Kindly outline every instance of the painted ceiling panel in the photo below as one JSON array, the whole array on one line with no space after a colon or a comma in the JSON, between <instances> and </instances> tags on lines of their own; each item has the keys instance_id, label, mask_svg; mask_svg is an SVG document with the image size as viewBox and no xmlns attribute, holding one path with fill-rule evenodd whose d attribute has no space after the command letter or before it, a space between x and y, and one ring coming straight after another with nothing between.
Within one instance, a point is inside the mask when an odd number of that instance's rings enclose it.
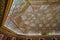
<instances>
[{"instance_id":1,"label":"painted ceiling panel","mask_svg":"<svg viewBox=\"0 0 60 40\"><path fill-rule=\"evenodd\" d=\"M23 0L17 0L17 3L16 0L14 0L9 13L5 23L5 26L18 34L22 35L20 34L25 35L36 35L34 34L39 35L40 35L50 33L51 34L52 33L56 33L57 30L58 31L60 32L59 27L60 29L60 5L56 4L43 4L43 3L39 5L39 4L36 3L37 0L33 0L35 1L35 4L30 3L30 0L25 0L27 1ZM22 11L23 12L20 11L21 9ZM51 32L54 31L55 31L55 32ZM22 2L21 3L21 1L22 1ZM57 1L57 3L58 3L58 2ZM29 4L26 4L27 3ZM24 7L23 8L23 6L24 6ZM48 35L49 35L50 34L48 34ZM59 35L60 35L60 34L59 33Z\"/></svg>"}]
</instances>

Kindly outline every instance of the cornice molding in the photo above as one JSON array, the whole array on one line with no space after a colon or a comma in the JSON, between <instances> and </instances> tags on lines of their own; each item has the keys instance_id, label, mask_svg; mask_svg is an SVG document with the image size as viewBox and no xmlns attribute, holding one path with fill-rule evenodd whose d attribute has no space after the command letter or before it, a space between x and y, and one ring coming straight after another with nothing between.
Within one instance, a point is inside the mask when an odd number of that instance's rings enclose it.
<instances>
[{"instance_id":1,"label":"cornice molding","mask_svg":"<svg viewBox=\"0 0 60 40\"><path fill-rule=\"evenodd\" d=\"M7 31L10 35L11 33L11 37L12 36L18 37L18 34L17 34L11 30L5 27L6 26L1 26L1 29L5 31L3 32Z\"/></svg>"}]
</instances>

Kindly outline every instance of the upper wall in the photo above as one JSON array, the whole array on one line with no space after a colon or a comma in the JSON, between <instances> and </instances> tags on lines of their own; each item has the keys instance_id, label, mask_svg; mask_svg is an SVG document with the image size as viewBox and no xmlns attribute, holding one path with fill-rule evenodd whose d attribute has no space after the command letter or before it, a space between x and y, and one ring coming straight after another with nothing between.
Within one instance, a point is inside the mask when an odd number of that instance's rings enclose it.
<instances>
[{"instance_id":1,"label":"upper wall","mask_svg":"<svg viewBox=\"0 0 60 40\"><path fill-rule=\"evenodd\" d=\"M4 14L6 6L8 0L3 0L5 1L1 0L0 1L0 23L1 25Z\"/></svg>"}]
</instances>

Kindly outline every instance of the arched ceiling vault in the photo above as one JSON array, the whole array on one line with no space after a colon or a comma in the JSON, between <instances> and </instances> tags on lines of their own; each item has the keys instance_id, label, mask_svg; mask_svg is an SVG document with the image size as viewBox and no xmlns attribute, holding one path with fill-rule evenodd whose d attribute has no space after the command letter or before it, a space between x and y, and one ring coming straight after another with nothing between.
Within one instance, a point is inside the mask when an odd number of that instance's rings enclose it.
<instances>
[{"instance_id":1,"label":"arched ceiling vault","mask_svg":"<svg viewBox=\"0 0 60 40\"><path fill-rule=\"evenodd\" d=\"M17 33L17 34L22 35L43 35L41 34L46 35L46 34L50 35L55 33L57 35L59 33L60 33L60 4L59 6L60 2L59 4L60 1L58 0L13 0L13 2L10 10L8 16L4 25L5 26L10 29ZM53 5L53 3L54 3L54 4ZM59 35L60 35L60 34L59 34Z\"/></svg>"}]
</instances>

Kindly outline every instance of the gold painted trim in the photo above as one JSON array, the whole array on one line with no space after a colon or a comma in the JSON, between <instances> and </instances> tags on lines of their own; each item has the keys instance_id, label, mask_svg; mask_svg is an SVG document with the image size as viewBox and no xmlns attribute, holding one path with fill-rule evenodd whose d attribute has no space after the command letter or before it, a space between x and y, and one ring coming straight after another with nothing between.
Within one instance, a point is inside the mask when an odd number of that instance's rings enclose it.
<instances>
[{"instance_id":1,"label":"gold painted trim","mask_svg":"<svg viewBox=\"0 0 60 40\"><path fill-rule=\"evenodd\" d=\"M18 35L16 33L9 29L4 26L1 27L1 28L13 34Z\"/></svg>"},{"instance_id":2,"label":"gold painted trim","mask_svg":"<svg viewBox=\"0 0 60 40\"><path fill-rule=\"evenodd\" d=\"M12 35L16 37L18 37L18 34L17 34L11 30L7 28L4 26L3 26L0 28L10 33L11 35L12 37Z\"/></svg>"},{"instance_id":3,"label":"gold painted trim","mask_svg":"<svg viewBox=\"0 0 60 40\"><path fill-rule=\"evenodd\" d=\"M3 34L7 35L8 37L9 35L13 37L18 37L18 35L8 29L4 27L1 27L0 30L2 33ZM6 32L7 32L7 33L6 34ZM8 35L8 33L9 33L9 34Z\"/></svg>"},{"instance_id":4,"label":"gold painted trim","mask_svg":"<svg viewBox=\"0 0 60 40\"><path fill-rule=\"evenodd\" d=\"M5 11L3 20L2 25L4 25L7 18L9 12L12 4L13 2L13 0L8 0L7 6Z\"/></svg>"},{"instance_id":5,"label":"gold painted trim","mask_svg":"<svg viewBox=\"0 0 60 40\"><path fill-rule=\"evenodd\" d=\"M16 35L17 37L17 34L11 30L5 27L4 25L7 18L9 12L12 4L13 2L13 0L8 0L7 6L5 11L3 20L1 28L12 34Z\"/></svg>"}]
</instances>

